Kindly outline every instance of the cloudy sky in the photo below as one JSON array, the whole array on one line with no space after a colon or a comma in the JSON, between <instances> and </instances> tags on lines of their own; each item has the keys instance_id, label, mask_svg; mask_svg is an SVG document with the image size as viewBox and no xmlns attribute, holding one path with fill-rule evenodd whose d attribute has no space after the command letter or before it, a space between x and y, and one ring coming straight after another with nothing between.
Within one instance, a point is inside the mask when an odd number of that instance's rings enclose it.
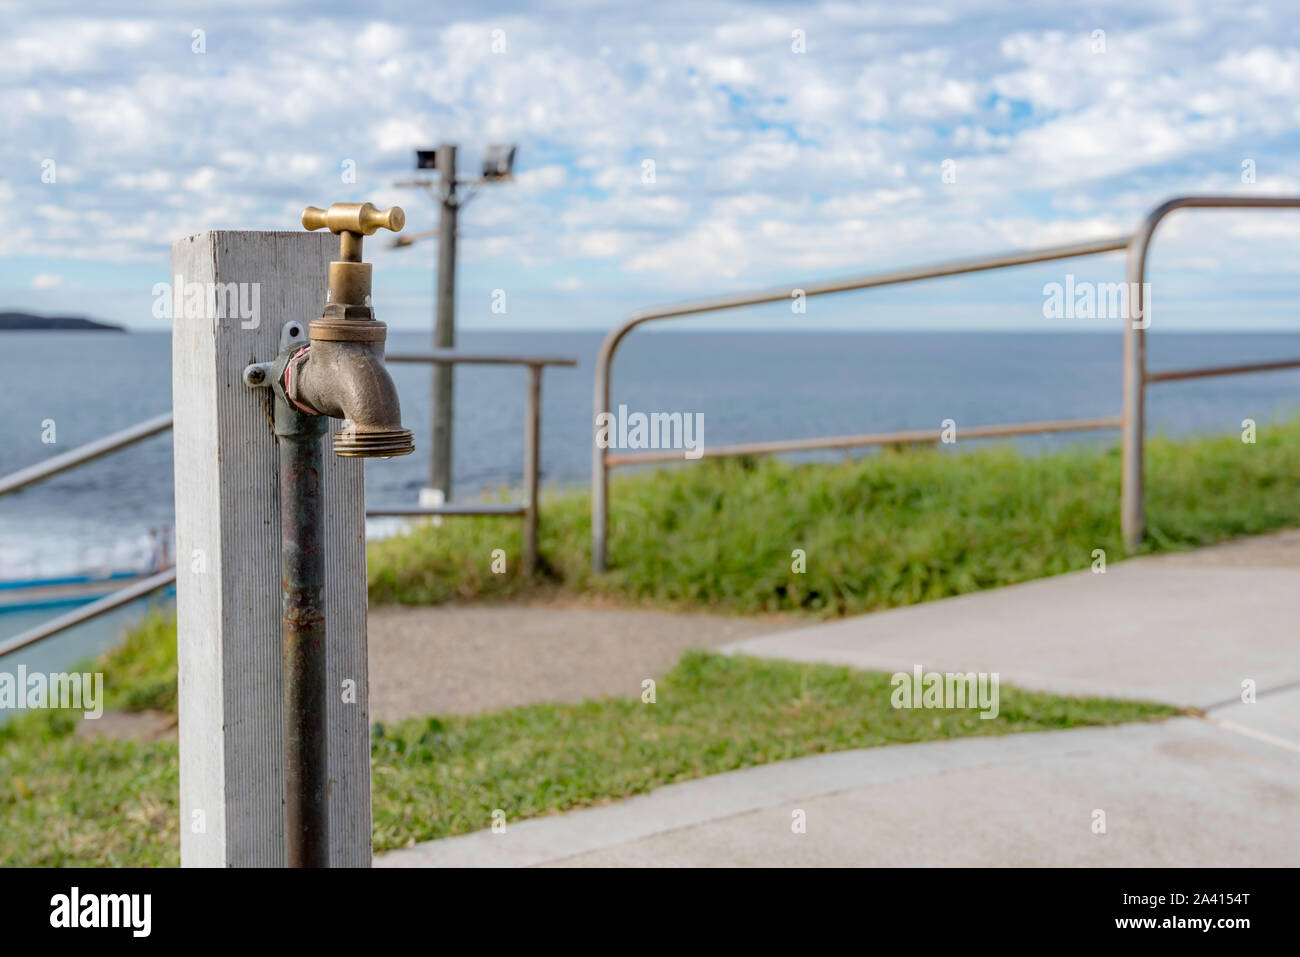
<instances>
[{"instance_id":1,"label":"cloudy sky","mask_svg":"<svg viewBox=\"0 0 1300 957\"><path fill-rule=\"evenodd\" d=\"M410 233L434 227L435 206L424 193L392 185L413 175L413 149L457 141L468 176L486 142L518 142L517 181L483 189L462 214L461 328L605 328L629 311L667 301L1130 232L1149 206L1174 193L1300 194L1300 20L1292 3L1126 2L1078 4L967 2L785 4L671 0L654 4L334 3L116 4L0 3L0 202L8 214L0 234L0 309L89 315L148 329L168 327L152 315L153 285L168 278L170 243L202 229L295 229L302 206L360 199L406 207ZM1300 212L1187 212L1166 221L1151 262L1158 321L1169 328L1294 328ZM1122 279L1120 255L811 301L804 317L780 305L707 320L712 327L1093 329L1102 323L1042 317L1044 282ZM396 328L428 327L434 243L393 251L371 241L380 316ZM506 290L506 314L491 312L493 289Z\"/></svg>"}]
</instances>

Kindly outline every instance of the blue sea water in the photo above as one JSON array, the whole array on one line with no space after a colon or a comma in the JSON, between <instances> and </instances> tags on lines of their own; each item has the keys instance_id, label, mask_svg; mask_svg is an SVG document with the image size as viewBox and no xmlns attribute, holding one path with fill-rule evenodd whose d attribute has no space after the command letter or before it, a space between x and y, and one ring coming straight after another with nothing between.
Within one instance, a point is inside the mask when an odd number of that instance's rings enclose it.
<instances>
[{"instance_id":1,"label":"blue sea water","mask_svg":"<svg viewBox=\"0 0 1300 957\"><path fill-rule=\"evenodd\" d=\"M1120 410L1121 336L1112 334L637 332L623 342L614 368L614 402L632 410L703 413L705 445L937 426L949 417L962 426L1044 419L1111 415ZM0 334L0 475L11 472L168 410L171 396L169 333L12 333ZM165 434L0 500L0 580L142 566L147 558L149 529L172 524L171 435ZM573 356L579 366L546 370L543 389L542 476L543 486L585 486L589 478L593 363L602 335L588 332L465 332L458 337L460 349ZM525 371L512 367L462 367L457 370L454 463L455 496L460 499L520 484ZM1148 391L1150 431L1172 434L1235 432L1246 417L1261 423L1300 412L1300 371L1157 384ZM416 431L417 453L407 458L366 463L369 504L413 504L426 481L431 372L423 365L394 365L406 423ZM1148 352L1151 370L1300 357L1300 334L1150 334ZM1015 443L1032 451L1071 442L1115 442L1115 432L1019 438ZM427 348L426 334L393 332L389 351ZM0 615L0 639L31 624L32 613ZM80 642L69 635L66 655L109 641L102 628ZM56 443L41 441L52 419Z\"/></svg>"}]
</instances>

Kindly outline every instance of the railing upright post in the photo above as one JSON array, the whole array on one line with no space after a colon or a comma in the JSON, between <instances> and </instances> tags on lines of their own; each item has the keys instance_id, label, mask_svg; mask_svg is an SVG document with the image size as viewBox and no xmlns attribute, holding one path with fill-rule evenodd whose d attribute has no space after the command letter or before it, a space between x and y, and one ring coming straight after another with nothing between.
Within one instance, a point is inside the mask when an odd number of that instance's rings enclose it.
<instances>
[{"instance_id":1,"label":"railing upright post","mask_svg":"<svg viewBox=\"0 0 1300 957\"><path fill-rule=\"evenodd\" d=\"M1140 230L1128 250L1126 274L1128 307L1123 334L1123 371L1121 526L1124 548L1133 553L1140 547L1145 532L1144 498L1144 462L1146 355L1145 331L1149 321L1143 287L1146 232Z\"/></svg>"},{"instance_id":2,"label":"railing upright post","mask_svg":"<svg viewBox=\"0 0 1300 957\"><path fill-rule=\"evenodd\" d=\"M606 571L606 549L608 518L608 492L609 470L606 460L607 450L596 441L597 423L601 414L609 410L610 398L610 378L613 353L622 334L630 327L625 324L623 331L609 334L603 342L595 363L593 414L591 424L592 450L591 499L591 559L593 572L598 574Z\"/></svg>"},{"instance_id":3,"label":"railing upright post","mask_svg":"<svg viewBox=\"0 0 1300 957\"><path fill-rule=\"evenodd\" d=\"M523 572L526 577L531 577L536 569L538 546L540 439L541 386L542 365L531 363L527 366L528 378L525 419L524 488L526 507L524 518L523 547Z\"/></svg>"}]
</instances>

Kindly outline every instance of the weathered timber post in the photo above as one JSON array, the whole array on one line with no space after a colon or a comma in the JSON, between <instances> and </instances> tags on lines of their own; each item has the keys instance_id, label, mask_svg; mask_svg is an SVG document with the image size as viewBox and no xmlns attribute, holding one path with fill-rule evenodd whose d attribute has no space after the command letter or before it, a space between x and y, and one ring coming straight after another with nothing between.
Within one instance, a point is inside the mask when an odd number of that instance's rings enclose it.
<instances>
[{"instance_id":1,"label":"weathered timber post","mask_svg":"<svg viewBox=\"0 0 1300 957\"><path fill-rule=\"evenodd\" d=\"M278 354L286 323L308 324L320 315L329 264L337 255L337 238L327 232L204 232L173 245L173 383L179 663L181 861L183 866L283 866L285 862L285 778L282 697L282 564L278 490L279 461L270 389L248 389L242 376L247 365ZM363 462L331 453L326 436L320 457L324 543L323 593L326 627L326 658L329 862L333 866L370 866L371 828Z\"/></svg>"}]
</instances>

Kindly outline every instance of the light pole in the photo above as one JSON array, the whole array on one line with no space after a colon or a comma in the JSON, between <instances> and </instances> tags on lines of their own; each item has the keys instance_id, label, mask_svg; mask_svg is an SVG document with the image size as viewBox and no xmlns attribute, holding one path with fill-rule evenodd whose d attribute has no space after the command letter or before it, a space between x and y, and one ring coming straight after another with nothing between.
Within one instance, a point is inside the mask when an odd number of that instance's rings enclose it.
<instances>
[{"instance_id":1,"label":"light pole","mask_svg":"<svg viewBox=\"0 0 1300 957\"><path fill-rule=\"evenodd\" d=\"M481 183L511 180L516 147L512 145L491 145L486 148L480 178L461 180L456 175L457 145L442 143L434 150L416 150L417 168L438 171L438 180L411 180L394 184L400 187L416 186L425 188L440 201L433 343L434 349L452 349L455 345L455 283L458 211L475 195ZM454 369L451 363L435 363L433 371L430 458L430 486L421 492L419 505L438 506L451 500L454 392ZM434 233L426 232L396 239L392 245L402 249ZM456 191L461 184L472 188L463 194Z\"/></svg>"}]
</instances>

